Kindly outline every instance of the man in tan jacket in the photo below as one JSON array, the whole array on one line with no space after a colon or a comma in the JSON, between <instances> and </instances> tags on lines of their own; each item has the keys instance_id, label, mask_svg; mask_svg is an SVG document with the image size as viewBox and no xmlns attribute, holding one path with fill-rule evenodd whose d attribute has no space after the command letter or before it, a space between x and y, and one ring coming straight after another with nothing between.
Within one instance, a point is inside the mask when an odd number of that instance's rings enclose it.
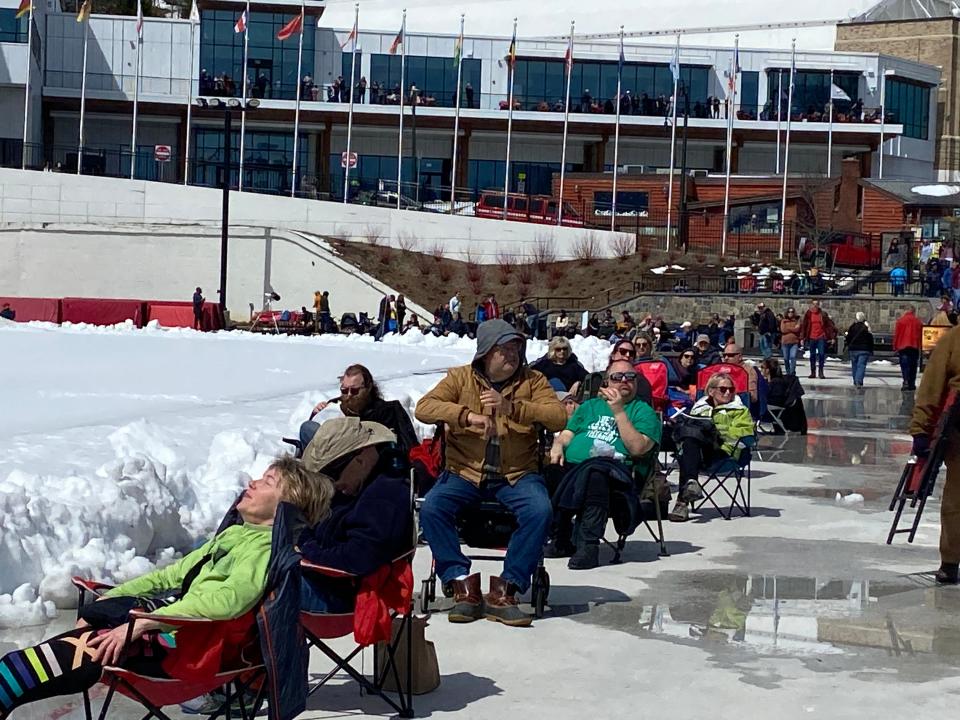
<instances>
[{"instance_id":1,"label":"man in tan jacket","mask_svg":"<svg viewBox=\"0 0 960 720\"><path fill-rule=\"evenodd\" d=\"M912 454L923 457L929 453L930 437L938 421L940 412L948 393L952 389L960 390L960 329L954 328L940 338L924 370L919 388L917 392L909 431L913 438ZM960 565L960 428L951 427L946 429L947 435L942 441L947 443L945 457L946 473L941 504L941 525L940 544L941 566L934 577L939 584L957 584Z\"/></svg>"},{"instance_id":2,"label":"man in tan jacket","mask_svg":"<svg viewBox=\"0 0 960 720\"><path fill-rule=\"evenodd\" d=\"M545 376L525 366L525 338L504 320L482 322L477 331L477 351L472 364L455 368L416 405L415 417L426 424L445 424L445 466L435 486L426 496L420 515L422 530L430 546L441 582L453 588L455 606L447 617L452 622L469 622L484 617L518 627L529 625L532 617L519 609L515 595L526 591L540 558L552 517L551 502L543 480L538 471L538 424L553 432L563 429L567 414ZM501 576L490 578L490 592L483 597L479 573L470 574L470 561L461 551L455 521L462 508L493 497L514 512L518 526L509 543Z\"/></svg>"}]
</instances>

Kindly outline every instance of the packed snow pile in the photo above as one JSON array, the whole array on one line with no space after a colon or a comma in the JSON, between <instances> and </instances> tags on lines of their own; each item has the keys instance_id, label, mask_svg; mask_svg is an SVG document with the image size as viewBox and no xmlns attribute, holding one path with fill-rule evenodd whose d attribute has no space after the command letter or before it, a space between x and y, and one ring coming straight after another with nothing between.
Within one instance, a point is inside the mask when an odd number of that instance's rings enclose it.
<instances>
[{"instance_id":1,"label":"packed snow pile","mask_svg":"<svg viewBox=\"0 0 960 720\"><path fill-rule=\"evenodd\" d=\"M938 184L934 185L920 185L911 187L911 192L921 195L933 197L948 197L960 193L960 186L955 185Z\"/></svg>"},{"instance_id":2,"label":"packed snow pile","mask_svg":"<svg viewBox=\"0 0 960 720\"><path fill-rule=\"evenodd\" d=\"M245 483L261 474L274 456L289 450L281 438L294 436L316 403L339 395L339 376L347 365L358 362L368 365L388 399L397 399L410 411L448 367L472 360L475 340L408 333L376 343L368 336L279 337L238 332L203 334L187 329L135 328L128 323L110 327L4 323L0 331L6 362L0 433L0 627L44 622L56 606L69 607L77 600L70 579L74 574L117 583L169 562L194 547L214 530ZM605 368L611 345L595 338L575 338L571 343L579 359L589 371ZM532 361L546 353L547 342L529 341L527 359ZM318 419L336 416L339 411L331 406ZM421 435L432 433L432 428L416 425Z\"/></svg>"}]
</instances>

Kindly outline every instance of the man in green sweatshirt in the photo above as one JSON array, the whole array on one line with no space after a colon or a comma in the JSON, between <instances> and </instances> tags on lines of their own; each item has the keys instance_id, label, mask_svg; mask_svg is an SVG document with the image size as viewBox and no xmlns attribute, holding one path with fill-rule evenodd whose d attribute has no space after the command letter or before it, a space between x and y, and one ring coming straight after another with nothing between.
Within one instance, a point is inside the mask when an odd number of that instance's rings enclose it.
<instances>
[{"instance_id":1,"label":"man in green sweatshirt","mask_svg":"<svg viewBox=\"0 0 960 720\"><path fill-rule=\"evenodd\" d=\"M142 607L157 616L227 620L239 617L253 608L265 591L271 549L272 529L279 502L286 501L299 508L312 526L327 515L334 488L327 477L309 472L299 461L286 456L275 461L260 479L251 481L236 506L244 523L229 527L175 563L119 585L105 593L97 602L83 607L77 628L36 646L8 653L0 662L0 720L21 704L52 696L81 692L98 682L103 666L117 664L126 643L128 610ZM175 643L160 633L170 628L160 620L137 619L131 636L134 643L123 664L134 663L139 672L164 678L161 662Z\"/></svg>"}]
</instances>

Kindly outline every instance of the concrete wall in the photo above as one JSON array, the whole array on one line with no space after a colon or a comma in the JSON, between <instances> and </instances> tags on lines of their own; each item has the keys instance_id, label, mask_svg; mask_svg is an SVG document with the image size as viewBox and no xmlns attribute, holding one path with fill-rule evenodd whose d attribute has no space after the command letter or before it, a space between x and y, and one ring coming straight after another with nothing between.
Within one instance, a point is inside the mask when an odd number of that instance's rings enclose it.
<instances>
[{"instance_id":1,"label":"concrete wall","mask_svg":"<svg viewBox=\"0 0 960 720\"><path fill-rule=\"evenodd\" d=\"M207 298L216 303L219 280L220 234L215 227L154 227L149 230L115 227L110 229L76 226L51 226L25 229L0 228L0 255L13 261L0 264L0 295L39 296L123 297L166 300L188 300L196 286L202 287ZM244 321L250 316L250 307L261 309L265 292L276 291L283 297L274 308L298 309L302 306L312 307L314 290L330 290L331 310L338 319L343 312L376 312L381 296L395 291L339 259L322 240L313 236L261 227L233 227L231 232L228 260L227 300L233 320ZM411 311L429 319L428 311L408 301Z\"/></svg>"}]
</instances>

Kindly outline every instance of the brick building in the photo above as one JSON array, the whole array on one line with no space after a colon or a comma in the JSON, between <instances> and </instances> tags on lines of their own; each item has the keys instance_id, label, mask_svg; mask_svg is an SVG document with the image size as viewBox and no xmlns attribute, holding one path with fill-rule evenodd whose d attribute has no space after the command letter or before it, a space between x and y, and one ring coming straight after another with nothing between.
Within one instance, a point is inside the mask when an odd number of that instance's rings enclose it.
<instances>
[{"instance_id":1,"label":"brick building","mask_svg":"<svg viewBox=\"0 0 960 720\"><path fill-rule=\"evenodd\" d=\"M956 181L960 176L960 83L960 19L953 14L956 4L948 0L885 0L849 22L837 25L835 50L847 52L878 52L939 67L942 72L941 81L936 93L936 170L939 181ZM894 97L888 84L888 112L891 102L909 104L910 98L903 98L904 89L908 95L912 87L906 81Z\"/></svg>"}]
</instances>

